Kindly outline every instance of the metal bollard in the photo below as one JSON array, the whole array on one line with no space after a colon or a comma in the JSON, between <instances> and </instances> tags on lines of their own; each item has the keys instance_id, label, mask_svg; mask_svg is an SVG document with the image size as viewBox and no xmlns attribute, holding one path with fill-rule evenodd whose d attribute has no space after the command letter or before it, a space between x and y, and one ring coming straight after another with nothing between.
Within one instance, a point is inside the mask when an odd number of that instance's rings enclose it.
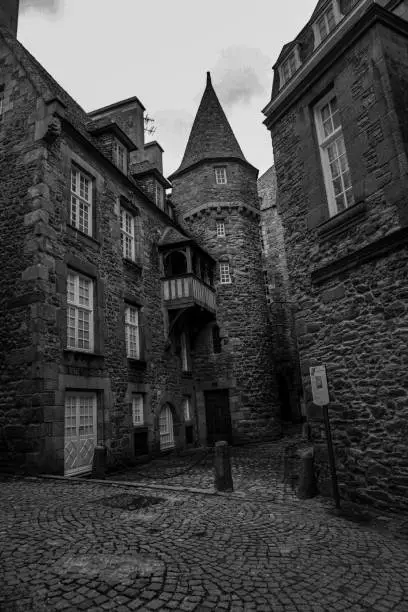
<instances>
[{"instance_id":1,"label":"metal bollard","mask_svg":"<svg viewBox=\"0 0 408 612\"><path fill-rule=\"evenodd\" d=\"M107 448L101 445L99 445L94 448L94 452L92 468L92 475L94 478L105 479L106 464Z\"/></svg>"},{"instance_id":2,"label":"metal bollard","mask_svg":"<svg viewBox=\"0 0 408 612\"><path fill-rule=\"evenodd\" d=\"M306 499L314 497L317 493L317 489L314 471L314 452L312 448L303 450L299 450L298 455L300 458L300 466L299 481L297 495L300 499Z\"/></svg>"},{"instance_id":3,"label":"metal bollard","mask_svg":"<svg viewBox=\"0 0 408 612\"><path fill-rule=\"evenodd\" d=\"M230 452L228 444L226 441L220 441L215 443L214 470L215 479L214 483L215 489L219 491L233 491L233 482L231 469Z\"/></svg>"}]
</instances>

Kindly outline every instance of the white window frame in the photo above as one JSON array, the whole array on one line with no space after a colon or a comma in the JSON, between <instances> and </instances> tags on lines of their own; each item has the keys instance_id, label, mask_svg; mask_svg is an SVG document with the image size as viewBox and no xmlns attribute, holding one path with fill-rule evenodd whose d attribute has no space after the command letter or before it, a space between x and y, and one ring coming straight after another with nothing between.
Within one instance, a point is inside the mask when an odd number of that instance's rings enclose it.
<instances>
[{"instance_id":1,"label":"white window frame","mask_svg":"<svg viewBox=\"0 0 408 612\"><path fill-rule=\"evenodd\" d=\"M132 396L132 421L133 427L139 427L145 425L144 410L144 393L134 393Z\"/></svg>"},{"instance_id":2,"label":"white window frame","mask_svg":"<svg viewBox=\"0 0 408 612\"><path fill-rule=\"evenodd\" d=\"M334 216L346 208L350 207L354 203L353 188L351 180L350 171L343 133L339 115L337 115L337 126L331 119L337 114L339 114L339 108L332 114L331 106L334 99L337 98L335 92L331 91L318 103L314 109L314 116L320 152L322 166L330 216ZM329 147L335 144L337 151L341 146L345 152L333 161L337 161L342 157L346 165L346 169L334 178L332 177L331 164L329 157ZM336 199L336 195L334 189L334 180L339 178L341 182L342 190L337 197L343 194L344 207L339 209ZM329 117L332 128L331 132L327 136L325 133L322 110L329 105ZM350 187L345 188L345 183L344 176L348 173ZM349 203L347 200L347 193L351 196Z\"/></svg>"},{"instance_id":3,"label":"white window frame","mask_svg":"<svg viewBox=\"0 0 408 612\"><path fill-rule=\"evenodd\" d=\"M126 354L128 359L133 359L140 360L141 356L141 344L140 321L140 307L128 304L125 307L125 332Z\"/></svg>"},{"instance_id":4,"label":"white window frame","mask_svg":"<svg viewBox=\"0 0 408 612\"><path fill-rule=\"evenodd\" d=\"M225 225L224 221L217 221L216 224L216 234L218 238L222 238L226 236Z\"/></svg>"},{"instance_id":5,"label":"white window frame","mask_svg":"<svg viewBox=\"0 0 408 612\"><path fill-rule=\"evenodd\" d=\"M220 185L224 185L227 184L227 174L226 167L224 166L216 166L215 168L214 166L215 180L216 184Z\"/></svg>"},{"instance_id":6,"label":"white window frame","mask_svg":"<svg viewBox=\"0 0 408 612\"><path fill-rule=\"evenodd\" d=\"M121 245L122 257L130 260L135 261L136 255L135 230L136 223L135 222L135 216L130 213L125 207L120 207L120 218L121 240Z\"/></svg>"},{"instance_id":7,"label":"white window frame","mask_svg":"<svg viewBox=\"0 0 408 612\"><path fill-rule=\"evenodd\" d=\"M219 267L220 280L220 284L231 284L232 281L230 273L230 268L229 263L224 262L220 262Z\"/></svg>"},{"instance_id":8,"label":"white window frame","mask_svg":"<svg viewBox=\"0 0 408 612\"><path fill-rule=\"evenodd\" d=\"M191 397L189 396L184 396L182 405L183 411L184 419L186 422L192 420L192 416Z\"/></svg>"},{"instance_id":9,"label":"white window frame","mask_svg":"<svg viewBox=\"0 0 408 612\"><path fill-rule=\"evenodd\" d=\"M312 27L314 34L314 48L316 49L322 42L328 38L342 18L343 16L340 10L339 4L338 0L331 0L322 12L320 12L316 20L312 25ZM328 14L331 9L334 17L335 25L330 29L328 18ZM322 19L323 19L327 30L327 34L322 37L319 25Z\"/></svg>"},{"instance_id":10,"label":"white window frame","mask_svg":"<svg viewBox=\"0 0 408 612\"><path fill-rule=\"evenodd\" d=\"M115 139L113 142L113 159L115 164L118 168L120 170L125 174L127 174L128 164L128 150L120 141Z\"/></svg>"},{"instance_id":11,"label":"white window frame","mask_svg":"<svg viewBox=\"0 0 408 612\"><path fill-rule=\"evenodd\" d=\"M280 89L289 81L299 68L301 65L299 49L299 45L295 45L295 46L291 51L280 64L278 68L280 79ZM285 66L288 66L289 70L287 75L285 70ZM292 65L291 60L294 60Z\"/></svg>"},{"instance_id":12,"label":"white window frame","mask_svg":"<svg viewBox=\"0 0 408 612\"><path fill-rule=\"evenodd\" d=\"M75 165L71 165L71 170L70 217L70 224L79 231L87 235L92 236L93 222L93 179L81 169Z\"/></svg>"},{"instance_id":13,"label":"white window frame","mask_svg":"<svg viewBox=\"0 0 408 612\"><path fill-rule=\"evenodd\" d=\"M86 352L92 352L94 349L94 311L93 300L94 284L93 280L83 275L69 270L67 277L67 348L71 350ZM84 294L84 288L87 284L88 288ZM88 334L84 333L88 330Z\"/></svg>"}]
</instances>

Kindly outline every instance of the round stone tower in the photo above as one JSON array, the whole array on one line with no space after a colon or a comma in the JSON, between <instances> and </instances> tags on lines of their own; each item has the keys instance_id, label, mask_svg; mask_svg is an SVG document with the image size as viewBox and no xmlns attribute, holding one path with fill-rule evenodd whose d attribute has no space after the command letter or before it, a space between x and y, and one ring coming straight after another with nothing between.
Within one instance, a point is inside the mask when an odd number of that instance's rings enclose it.
<instances>
[{"instance_id":1,"label":"round stone tower","mask_svg":"<svg viewBox=\"0 0 408 612\"><path fill-rule=\"evenodd\" d=\"M192 347L192 353L200 436L207 443L226 438L236 442L275 437L280 431L278 405L271 332L262 271L257 184L258 171L245 158L212 86L210 75L207 72L207 85L194 122L180 167L169 177L173 186L172 199L180 223L197 242L214 257L217 263L215 274L216 300L216 319L198 334Z\"/></svg>"}]
</instances>

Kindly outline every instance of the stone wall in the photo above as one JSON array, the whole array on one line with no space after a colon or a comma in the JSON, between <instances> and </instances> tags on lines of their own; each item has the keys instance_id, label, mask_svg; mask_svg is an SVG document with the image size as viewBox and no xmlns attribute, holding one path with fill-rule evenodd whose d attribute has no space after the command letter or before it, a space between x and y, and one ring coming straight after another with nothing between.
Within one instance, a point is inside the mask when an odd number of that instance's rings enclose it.
<instances>
[{"instance_id":1,"label":"stone wall","mask_svg":"<svg viewBox=\"0 0 408 612\"><path fill-rule=\"evenodd\" d=\"M301 420L301 397L302 391L294 319L294 306L288 273L284 237L284 231L278 207L276 176L275 166L273 166L258 179L258 192L260 199L260 228L262 240L262 265L272 333L273 351L275 358L282 418L284 421L295 422Z\"/></svg>"},{"instance_id":2,"label":"stone wall","mask_svg":"<svg viewBox=\"0 0 408 612\"><path fill-rule=\"evenodd\" d=\"M375 25L356 41L296 103L288 106L287 113L271 127L291 286L296 307L297 335L308 414L317 444L320 487L324 492L330 490L321 423L321 411L312 404L309 367L324 363L327 367L331 403L329 409L342 494L358 501L366 501L389 507L408 508L408 462L403 450L406 443L408 392L406 373L407 347L405 336L407 324L406 291L407 276L405 215L407 186L406 157L398 114L398 100L404 100L397 94L395 60L389 61L398 37L394 34L385 36L383 26ZM313 119L313 104L331 88L336 92L356 203L341 214L329 218L326 196Z\"/></svg>"}]
</instances>

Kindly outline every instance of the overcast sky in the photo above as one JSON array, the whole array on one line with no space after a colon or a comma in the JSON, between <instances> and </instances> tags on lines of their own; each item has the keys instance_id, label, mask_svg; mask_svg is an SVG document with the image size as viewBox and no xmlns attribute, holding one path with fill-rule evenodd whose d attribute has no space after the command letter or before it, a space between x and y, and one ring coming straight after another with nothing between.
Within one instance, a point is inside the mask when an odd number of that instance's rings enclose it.
<instances>
[{"instance_id":1,"label":"overcast sky","mask_svg":"<svg viewBox=\"0 0 408 612\"><path fill-rule=\"evenodd\" d=\"M211 71L213 84L247 160L263 172L273 164L270 136L264 125L261 110L270 99L273 66L283 45L294 38L310 17L317 0L166 0L20 0L21 5L18 38L87 112L134 95L138 96L155 122L156 132L150 139L158 140L164 149L164 172L169 175L180 164L192 123L205 86L206 70Z\"/></svg>"}]
</instances>

